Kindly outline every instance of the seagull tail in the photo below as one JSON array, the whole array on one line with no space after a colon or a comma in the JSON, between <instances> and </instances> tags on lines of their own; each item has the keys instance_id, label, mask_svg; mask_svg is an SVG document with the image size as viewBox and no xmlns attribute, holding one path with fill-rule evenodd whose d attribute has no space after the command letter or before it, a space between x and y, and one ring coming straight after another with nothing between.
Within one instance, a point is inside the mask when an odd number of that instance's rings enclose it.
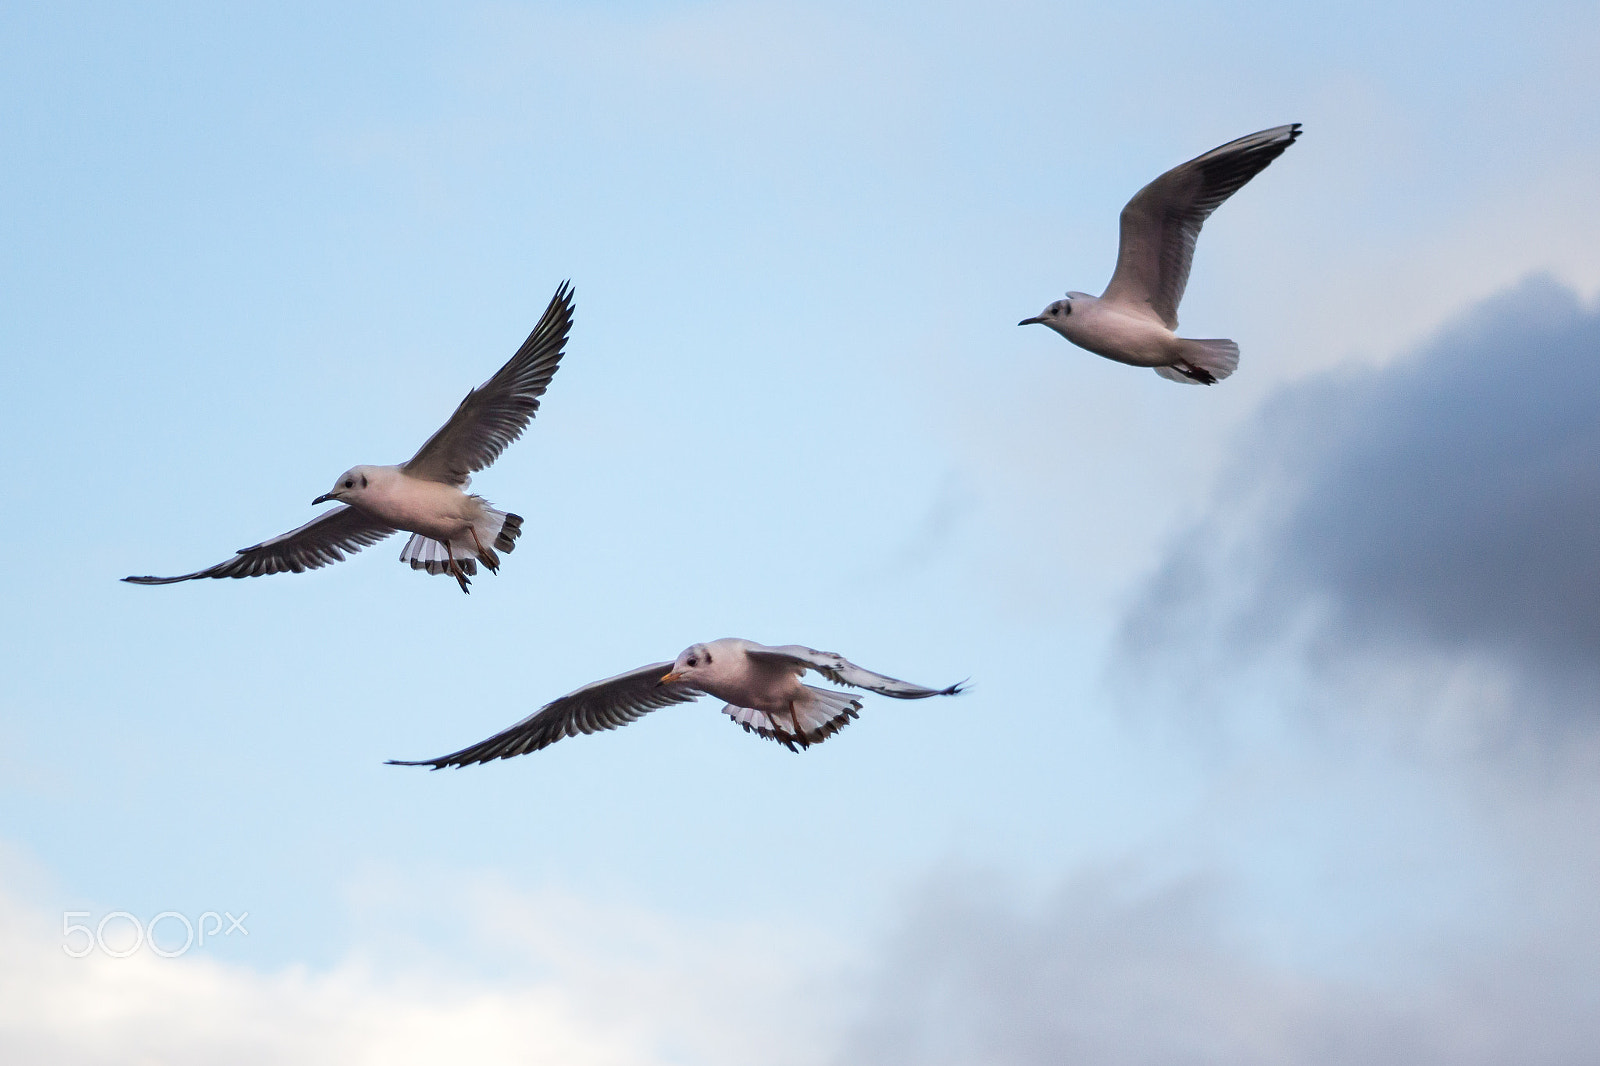
<instances>
[{"instance_id":1,"label":"seagull tail","mask_svg":"<svg viewBox=\"0 0 1600 1066\"><path fill-rule=\"evenodd\" d=\"M492 572L497 572L500 565L499 552L513 551L523 523L521 516L500 511L484 504L481 515L467 536L452 541L448 549L442 542L414 533L402 550L400 560L414 568L436 575L452 572L451 560L455 560L454 570L469 577L476 574L479 561Z\"/></svg>"},{"instance_id":2,"label":"seagull tail","mask_svg":"<svg viewBox=\"0 0 1600 1066\"><path fill-rule=\"evenodd\" d=\"M788 710L774 713L728 704L722 710L746 730L782 744L792 751L798 751L820 743L840 730L858 715L861 705L859 700L847 694L811 686L802 686L802 693L793 700Z\"/></svg>"},{"instance_id":3,"label":"seagull tail","mask_svg":"<svg viewBox=\"0 0 1600 1066\"><path fill-rule=\"evenodd\" d=\"M1192 384L1213 384L1231 375L1237 367L1239 359L1239 346L1230 339L1206 339L1202 340L1179 338L1182 345L1180 362L1172 366L1159 366L1154 369L1161 377L1174 381Z\"/></svg>"},{"instance_id":4,"label":"seagull tail","mask_svg":"<svg viewBox=\"0 0 1600 1066\"><path fill-rule=\"evenodd\" d=\"M489 521L485 524L494 525L493 536L493 549L508 553L514 550L516 540L520 535L524 519L516 514L501 512L492 508L485 508Z\"/></svg>"},{"instance_id":5,"label":"seagull tail","mask_svg":"<svg viewBox=\"0 0 1600 1066\"><path fill-rule=\"evenodd\" d=\"M451 559L455 562L455 569L465 573L469 577L477 574L477 553L469 538L468 543L453 542L448 549L443 543L414 533L402 550L399 559L417 570L424 570L433 575L452 573Z\"/></svg>"}]
</instances>

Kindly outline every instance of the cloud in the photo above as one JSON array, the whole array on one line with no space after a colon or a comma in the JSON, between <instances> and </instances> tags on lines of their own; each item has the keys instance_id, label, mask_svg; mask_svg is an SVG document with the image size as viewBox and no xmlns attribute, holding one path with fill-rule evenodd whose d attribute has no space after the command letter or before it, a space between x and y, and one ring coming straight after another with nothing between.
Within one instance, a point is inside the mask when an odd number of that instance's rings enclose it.
<instances>
[{"instance_id":1,"label":"cloud","mask_svg":"<svg viewBox=\"0 0 1600 1066\"><path fill-rule=\"evenodd\" d=\"M833 1001L824 985L806 982L790 964L809 954L786 938L729 923L672 922L621 906L604 907L557 893L514 893L494 884L480 884L430 900L391 885L386 899L363 898L365 911L382 916L346 961L327 969L295 965L267 973L194 949L177 958L163 958L142 946L123 959L96 950L71 958L62 946L80 947L83 933L62 937L62 918L10 891L0 891L0 1061L84 1066L127 1062L276 1064L430 1063L545 1064L564 1066L657 1066L680 1062L740 1064L814 1062L831 1031L827 1019ZM423 950L415 938L438 913L447 913L455 934L444 950ZM104 935L113 952L134 946L130 924L119 917ZM182 948L178 921L166 921L167 952ZM792 1008L803 1003L810 1028L796 1028Z\"/></svg>"},{"instance_id":2,"label":"cloud","mask_svg":"<svg viewBox=\"0 0 1600 1066\"><path fill-rule=\"evenodd\" d=\"M1600 814L1600 414L1600 314L1551 280L1536 277L1471 309L1413 353L1380 366L1327 373L1279 390L1245 428L1202 515L1177 537L1123 619L1117 676L1131 685L1170 685L1187 713L1202 699L1252 727L1225 731L1189 823L1140 858L1171 873L1157 885L1124 870L1073 875L1042 905L1008 903L1003 886L948 877L931 882L886 950L840 1064L1215 1064L1578 1064L1594 1057L1600 928L1592 903ZM1453 741L1533 753L1531 760L1420 759L1347 732L1335 743L1302 715L1280 713L1291 705L1366 712L1373 721L1440 728Z\"/></svg>"},{"instance_id":3,"label":"cloud","mask_svg":"<svg viewBox=\"0 0 1600 1066\"><path fill-rule=\"evenodd\" d=\"M1517 714L1515 705L1549 710L1543 721L1596 717L1600 687L1600 312L1584 308L1573 293L1544 278L1534 278L1466 312L1413 355L1380 368L1327 374L1284 390L1266 404L1241 446L1206 517L1180 537L1123 626L1123 649L1141 667L1160 663L1192 678L1293 642L1307 665L1325 678L1406 680L1429 689L1435 702L1462 697Z\"/></svg>"},{"instance_id":4,"label":"cloud","mask_svg":"<svg viewBox=\"0 0 1600 1066\"><path fill-rule=\"evenodd\" d=\"M1038 909L997 903L995 886L954 880L936 882L912 911L885 961L839 1065L998 1066L1155 1066L1161 1064L1432 1066L1502 1063L1575 1064L1590 1061L1600 1032L1592 934L1581 940L1509 938L1454 948L1436 944L1420 949L1416 973L1361 981L1272 962L1230 932L1218 915L1219 886L1192 880L1152 890L1133 888L1129 877L1101 874L1077 878Z\"/></svg>"}]
</instances>

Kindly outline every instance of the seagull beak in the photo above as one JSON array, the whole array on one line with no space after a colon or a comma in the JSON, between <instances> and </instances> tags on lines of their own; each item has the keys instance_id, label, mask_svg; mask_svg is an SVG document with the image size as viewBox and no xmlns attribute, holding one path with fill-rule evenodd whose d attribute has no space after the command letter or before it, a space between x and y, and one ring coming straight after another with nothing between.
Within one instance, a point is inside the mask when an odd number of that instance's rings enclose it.
<instances>
[{"instance_id":1,"label":"seagull beak","mask_svg":"<svg viewBox=\"0 0 1600 1066\"><path fill-rule=\"evenodd\" d=\"M1021 326L1031 324L1036 324L1044 322L1045 320L1044 316L1037 316L1035 317L1027 318L1020 321L1017 325Z\"/></svg>"},{"instance_id":2,"label":"seagull beak","mask_svg":"<svg viewBox=\"0 0 1600 1066\"><path fill-rule=\"evenodd\" d=\"M336 497L330 493L319 496L312 501L312 505L319 505L326 502L335 501Z\"/></svg>"},{"instance_id":3,"label":"seagull beak","mask_svg":"<svg viewBox=\"0 0 1600 1066\"><path fill-rule=\"evenodd\" d=\"M676 682L680 680L681 676L679 672L673 671L666 674L658 681L657 685L662 685Z\"/></svg>"}]
</instances>

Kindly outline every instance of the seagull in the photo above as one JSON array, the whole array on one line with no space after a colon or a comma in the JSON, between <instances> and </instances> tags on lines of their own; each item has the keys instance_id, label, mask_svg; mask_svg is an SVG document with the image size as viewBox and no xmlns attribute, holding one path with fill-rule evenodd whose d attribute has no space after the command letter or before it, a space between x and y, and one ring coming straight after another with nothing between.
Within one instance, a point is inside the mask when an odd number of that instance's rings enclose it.
<instances>
[{"instance_id":1,"label":"seagull","mask_svg":"<svg viewBox=\"0 0 1600 1066\"><path fill-rule=\"evenodd\" d=\"M506 364L479 388L469 391L447 422L404 464L384 466L358 465L341 474L332 490L312 500L313 505L336 501L340 506L287 533L240 550L232 558L207 569L173 577L131 576L122 580L143 585L169 584L199 578L237 578L321 568L404 529L413 533L399 559L431 574L451 573L465 594L479 562L495 573L501 564L497 552L512 552L524 519L493 508L482 497L465 492L471 473L487 468L526 428L560 362L571 325L573 306L571 284L563 281L532 333Z\"/></svg>"},{"instance_id":2,"label":"seagull","mask_svg":"<svg viewBox=\"0 0 1600 1066\"><path fill-rule=\"evenodd\" d=\"M389 765L445 767L481 763L537 751L565 737L618 728L662 707L694 701L706 693L728 702L722 710L747 730L797 751L822 742L857 717L862 703L849 694L802 684L800 679L809 669L837 684L856 687L899 699L919 699L962 692L964 682L934 690L866 670L835 654L797 645L771 647L736 637L689 646L672 662L657 662L583 687L549 703L530 716L487 739L449 755L416 761L389 760Z\"/></svg>"},{"instance_id":3,"label":"seagull","mask_svg":"<svg viewBox=\"0 0 1600 1066\"><path fill-rule=\"evenodd\" d=\"M1040 315L1022 320L1019 325L1044 324L1078 346L1115 361L1151 368L1170 381L1210 385L1230 375L1238 364L1239 346L1231 340L1177 338L1177 308L1186 287L1196 241L1204 221L1224 201L1281 154L1300 135L1301 125L1294 122L1239 138L1172 169L1143 188L1127 204L1120 215L1120 246L1114 275L1100 298L1076 291L1049 305Z\"/></svg>"}]
</instances>

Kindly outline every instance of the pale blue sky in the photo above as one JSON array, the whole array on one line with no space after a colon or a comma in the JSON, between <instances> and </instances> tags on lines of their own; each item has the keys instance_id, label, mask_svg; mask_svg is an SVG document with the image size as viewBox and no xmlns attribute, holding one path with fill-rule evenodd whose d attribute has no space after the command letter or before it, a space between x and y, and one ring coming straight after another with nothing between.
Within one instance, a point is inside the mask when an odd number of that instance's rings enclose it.
<instances>
[{"instance_id":1,"label":"pale blue sky","mask_svg":"<svg viewBox=\"0 0 1600 1066\"><path fill-rule=\"evenodd\" d=\"M0 442L10 462L0 621L0 883L20 915L10 935L55 954L60 911L250 909L253 935L212 955L245 974L320 973L369 955L400 970L463 957L464 885L584 900L675 928L739 921L871 971L908 898L952 871L983 870L1026 900L1106 868L1138 885L1214 877L1220 921L1266 955L1307 972L1399 981L1408 939L1515 909L1502 840L1481 827L1480 779L1377 728L1323 730L1284 710L1310 684L1289 657L1211 685L1209 710L1127 686L1113 649L1124 617L1183 534L1217 510L1213 489L1254 469L1232 443L1279 391L1337 368L1388 366L1481 299L1542 271L1590 300L1600 285L1600 216L1592 206L1600 130L1600 19L1590 5L1267 5L724 4L0 7ZM568 353L529 432L473 487L528 520L518 551L469 597L397 564L398 538L316 574L135 589L117 577L195 569L310 518L309 501L352 463L400 461L516 348L562 278L572 278L578 307ZM433 774L381 765L457 749L576 686L725 634L838 650L873 668L931 684L974 678L961 698L905 705L876 697L841 736L798 757L733 728L710 701L494 766ZM1241 372L1216 390L1181 388L1012 325L1070 288L1099 291L1112 267L1120 205L1160 170L1243 133L1291 120L1306 135L1207 224L1183 309L1184 333L1239 340ZM829 1030L790 1051L809 1063L858 1047ZM614 1061L712 1061L702 1050ZM706 1000L702 1028L737 1027Z\"/></svg>"}]
</instances>

